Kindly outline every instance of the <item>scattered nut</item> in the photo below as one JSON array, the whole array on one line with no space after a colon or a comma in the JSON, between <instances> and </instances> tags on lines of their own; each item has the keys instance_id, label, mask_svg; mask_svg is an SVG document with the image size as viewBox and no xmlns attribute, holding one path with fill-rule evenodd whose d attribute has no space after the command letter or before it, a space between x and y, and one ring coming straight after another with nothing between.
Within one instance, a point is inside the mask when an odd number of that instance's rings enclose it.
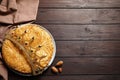
<instances>
[{"instance_id":1,"label":"scattered nut","mask_svg":"<svg viewBox=\"0 0 120 80\"><path fill-rule=\"evenodd\" d=\"M51 67L53 68L51 68L54 73L58 73L59 72L57 68L53 66Z\"/></svg>"},{"instance_id":2,"label":"scattered nut","mask_svg":"<svg viewBox=\"0 0 120 80\"><path fill-rule=\"evenodd\" d=\"M56 63L56 67L59 67L63 65L63 61L59 61Z\"/></svg>"},{"instance_id":3,"label":"scattered nut","mask_svg":"<svg viewBox=\"0 0 120 80\"><path fill-rule=\"evenodd\" d=\"M62 70L63 60L62 62L61 60L57 62L56 65L51 67L52 72L57 73L62 73L63 69Z\"/></svg>"},{"instance_id":4,"label":"scattered nut","mask_svg":"<svg viewBox=\"0 0 120 80\"><path fill-rule=\"evenodd\" d=\"M62 68L58 68L59 72L61 73L62 72Z\"/></svg>"}]
</instances>

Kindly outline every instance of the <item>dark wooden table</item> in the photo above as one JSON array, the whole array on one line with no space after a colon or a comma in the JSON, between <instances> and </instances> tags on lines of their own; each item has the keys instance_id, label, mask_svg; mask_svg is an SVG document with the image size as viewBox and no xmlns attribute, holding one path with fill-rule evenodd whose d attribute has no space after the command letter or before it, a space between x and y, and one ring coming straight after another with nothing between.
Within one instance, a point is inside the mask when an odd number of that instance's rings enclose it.
<instances>
[{"instance_id":1,"label":"dark wooden table","mask_svg":"<svg viewBox=\"0 0 120 80\"><path fill-rule=\"evenodd\" d=\"M53 35L56 41L57 47L56 57L52 65L54 65L57 61L62 60L64 61L63 70L64 71L60 74L56 75L51 73L51 69L50 68L42 75L34 77L23 77L15 74L10 71L9 72L9 80L120 80L120 0L40 0L40 2L38 14L37 18L36 23L41 25L48 29Z\"/></svg>"}]
</instances>

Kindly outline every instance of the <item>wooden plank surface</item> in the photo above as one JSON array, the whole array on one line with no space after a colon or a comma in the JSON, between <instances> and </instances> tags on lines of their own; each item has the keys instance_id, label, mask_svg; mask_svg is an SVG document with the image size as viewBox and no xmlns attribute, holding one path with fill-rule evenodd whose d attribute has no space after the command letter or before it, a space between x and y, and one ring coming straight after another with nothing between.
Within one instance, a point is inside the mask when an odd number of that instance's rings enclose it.
<instances>
[{"instance_id":1,"label":"wooden plank surface","mask_svg":"<svg viewBox=\"0 0 120 80\"><path fill-rule=\"evenodd\" d=\"M67 80L119 80L120 78L120 76L116 76L110 75L112 76L108 75L107 76L99 75L95 76L97 75L92 76L94 75L77 75L75 76L56 76L50 77L52 76L39 77L39 79L43 80L47 80L47 79L51 80L55 79L60 80L64 80L62 79ZM38 78L37 77L37 79L38 79Z\"/></svg>"},{"instance_id":2,"label":"wooden plank surface","mask_svg":"<svg viewBox=\"0 0 120 80\"><path fill-rule=\"evenodd\" d=\"M120 7L120 0L41 0L40 3L40 7L44 8L42 7L46 8L44 7L48 8L52 7L53 8L105 8L112 7L110 8L116 7Z\"/></svg>"},{"instance_id":3,"label":"wooden plank surface","mask_svg":"<svg viewBox=\"0 0 120 80\"><path fill-rule=\"evenodd\" d=\"M85 56L92 57L120 57L120 41L56 41L57 47L57 51L56 56L59 57L81 57L79 58L83 57L87 57Z\"/></svg>"},{"instance_id":4,"label":"wooden plank surface","mask_svg":"<svg viewBox=\"0 0 120 80\"><path fill-rule=\"evenodd\" d=\"M20 76L10 71L9 72L9 80L61 80L120 80L120 0L40 0L39 7L36 23L43 26L51 32L55 39L56 40L57 50L55 59L52 65L55 65L56 62L63 59L64 63L63 68L63 72L57 75L52 73L50 68L41 75L33 77L26 77Z\"/></svg>"},{"instance_id":5,"label":"wooden plank surface","mask_svg":"<svg viewBox=\"0 0 120 80\"><path fill-rule=\"evenodd\" d=\"M120 28L119 30L120 26L118 25L41 25L46 28L52 33L55 38L55 40L120 40Z\"/></svg>"},{"instance_id":6,"label":"wooden plank surface","mask_svg":"<svg viewBox=\"0 0 120 80\"><path fill-rule=\"evenodd\" d=\"M120 23L120 9L39 9L38 13L39 13L37 17L37 21L35 22L40 23L48 24L47 23L51 24L49 23L54 24L54 23L59 24L111 24Z\"/></svg>"},{"instance_id":7,"label":"wooden plank surface","mask_svg":"<svg viewBox=\"0 0 120 80\"><path fill-rule=\"evenodd\" d=\"M62 76L63 75L86 75L90 74L91 76L91 74L96 75L94 74L98 75L97 74L99 75L102 74L100 75L105 74L120 74L120 68L119 70L120 66L120 58L102 58L98 57L100 58L89 57L91 58L87 57L79 57L75 58L71 57L72 58L56 58L53 64L54 66L56 62L60 60L63 60L64 62L63 68L63 72L60 74L58 74ZM53 75L55 74L51 74L51 69L49 69L43 74L46 75L50 75L48 76Z\"/></svg>"},{"instance_id":8,"label":"wooden plank surface","mask_svg":"<svg viewBox=\"0 0 120 80\"><path fill-rule=\"evenodd\" d=\"M13 74L10 73L9 75L11 76L11 77L9 77L9 80L48 80L49 79L49 80L54 80L54 79L57 79L57 80L63 80L64 79L64 80L120 80L120 76L119 75L76 75L74 76L74 75L70 75L70 76L69 75L66 75L66 76L59 76L59 75L56 75L57 76L21 77L21 76L17 76L15 73L14 75L16 75L15 77L13 76ZM12 77L13 76L13 77ZM13 77L14 77L14 78Z\"/></svg>"}]
</instances>

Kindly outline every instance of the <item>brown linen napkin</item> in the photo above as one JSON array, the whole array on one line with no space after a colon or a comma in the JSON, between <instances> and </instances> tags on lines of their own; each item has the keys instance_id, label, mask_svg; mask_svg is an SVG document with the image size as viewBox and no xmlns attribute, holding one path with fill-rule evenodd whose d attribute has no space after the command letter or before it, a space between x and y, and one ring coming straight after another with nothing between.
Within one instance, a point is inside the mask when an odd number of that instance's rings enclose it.
<instances>
[{"instance_id":1,"label":"brown linen napkin","mask_svg":"<svg viewBox=\"0 0 120 80\"><path fill-rule=\"evenodd\" d=\"M8 74L6 69L2 62L1 53L0 55L0 75L6 80L8 80ZM0 80L2 80L1 77Z\"/></svg>"},{"instance_id":2,"label":"brown linen napkin","mask_svg":"<svg viewBox=\"0 0 120 80\"><path fill-rule=\"evenodd\" d=\"M10 25L12 25L26 22L35 20L36 18L38 8L39 2L39 0L0 0L0 47L1 47L3 39L4 39L4 35L7 33L4 33L8 31L6 30L9 30ZM0 73L3 77L4 75L5 80L8 80L7 75L8 75L6 70L5 69L5 68L2 63L0 59ZM3 26L3 24L7 24L7 26ZM1 56L0 58L1 60Z\"/></svg>"},{"instance_id":3,"label":"brown linen napkin","mask_svg":"<svg viewBox=\"0 0 120 80\"><path fill-rule=\"evenodd\" d=\"M3 23L11 24L25 22L35 20L36 18L38 8L39 0L2 0L1 4L0 5L0 22Z\"/></svg>"}]
</instances>

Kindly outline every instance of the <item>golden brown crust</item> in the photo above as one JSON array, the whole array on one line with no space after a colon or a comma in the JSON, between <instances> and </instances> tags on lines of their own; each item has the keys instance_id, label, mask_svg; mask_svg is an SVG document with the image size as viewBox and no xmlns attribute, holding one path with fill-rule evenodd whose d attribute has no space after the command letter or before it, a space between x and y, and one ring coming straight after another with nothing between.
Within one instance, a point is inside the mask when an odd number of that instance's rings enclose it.
<instances>
[{"instance_id":1,"label":"golden brown crust","mask_svg":"<svg viewBox=\"0 0 120 80\"><path fill-rule=\"evenodd\" d=\"M25 49L31 52L31 58L36 59L36 60L40 65L39 67L43 69L46 67L51 59L54 49L54 48L51 36L43 29L38 26L39 25L31 24L27 24L29 25L25 25L21 27L21 26L15 29L13 29L8 33L13 36L12 37L12 38L19 42L19 43L25 47ZM31 68L25 58L22 51L15 45L9 40L5 39L5 40L2 47L2 54L4 59L9 66L14 69L23 73L31 73Z\"/></svg>"}]
</instances>

